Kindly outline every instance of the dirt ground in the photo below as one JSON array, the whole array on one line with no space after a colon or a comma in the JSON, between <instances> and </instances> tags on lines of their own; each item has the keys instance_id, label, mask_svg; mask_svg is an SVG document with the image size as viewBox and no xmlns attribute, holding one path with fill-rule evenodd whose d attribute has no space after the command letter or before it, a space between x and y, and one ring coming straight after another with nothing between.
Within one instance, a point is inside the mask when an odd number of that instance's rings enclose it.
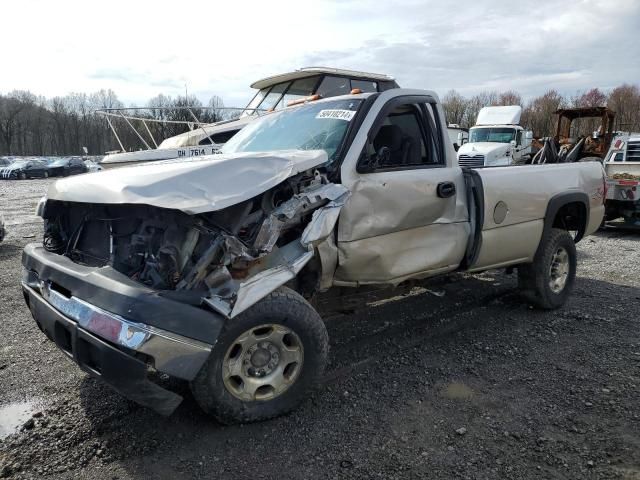
<instances>
[{"instance_id":1,"label":"dirt ground","mask_svg":"<svg viewBox=\"0 0 640 480\"><path fill-rule=\"evenodd\" d=\"M0 246L0 439L0 463L0 477L18 478L175 479L189 478L270 479L360 478L501 479L640 479L640 233L619 231L603 231L580 242L578 279L571 299L561 311L543 312L532 309L517 295L515 276L496 271L478 275L455 275L391 291L353 293L340 303L328 296L320 305L331 339L331 361L322 387L294 413L271 421L243 426L220 426L200 412L184 384L178 384L186 399L173 416L164 418L131 402L81 372L36 328L20 292L21 251L25 244L41 240L41 225L33 210L50 182L43 180L0 182L0 210L5 216L10 234Z\"/></svg>"}]
</instances>

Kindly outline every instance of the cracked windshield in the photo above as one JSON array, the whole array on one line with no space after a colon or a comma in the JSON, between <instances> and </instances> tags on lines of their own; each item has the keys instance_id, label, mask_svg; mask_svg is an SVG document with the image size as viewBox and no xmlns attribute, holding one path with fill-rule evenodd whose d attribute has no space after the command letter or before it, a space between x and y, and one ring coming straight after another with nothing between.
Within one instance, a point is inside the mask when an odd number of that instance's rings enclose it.
<instances>
[{"instance_id":1,"label":"cracked windshield","mask_svg":"<svg viewBox=\"0 0 640 480\"><path fill-rule=\"evenodd\" d=\"M327 154L330 161L334 158L346 134L349 124L353 119L362 101L353 99L313 103L267 115L260 119L250 124L228 141L221 150L222 153L255 152L296 149L301 150L324 150Z\"/></svg>"}]
</instances>

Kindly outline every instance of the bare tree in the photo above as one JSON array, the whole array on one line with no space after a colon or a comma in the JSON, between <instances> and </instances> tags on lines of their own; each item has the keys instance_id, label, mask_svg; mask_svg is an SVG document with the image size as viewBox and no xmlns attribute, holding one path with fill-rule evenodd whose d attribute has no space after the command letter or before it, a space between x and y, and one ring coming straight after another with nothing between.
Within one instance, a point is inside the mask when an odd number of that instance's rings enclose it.
<instances>
[{"instance_id":1,"label":"bare tree","mask_svg":"<svg viewBox=\"0 0 640 480\"><path fill-rule=\"evenodd\" d=\"M555 90L549 90L542 95L531 100L523 112L521 123L530 129L534 131L534 136L539 138L553 135L553 131L555 124L554 112L563 105L565 101L561 95Z\"/></svg>"},{"instance_id":2,"label":"bare tree","mask_svg":"<svg viewBox=\"0 0 640 480\"><path fill-rule=\"evenodd\" d=\"M10 156L13 152L12 147L18 131L18 115L26 108L26 104L19 99L9 96L7 97L0 97L0 132L6 147L6 151Z\"/></svg>"},{"instance_id":3,"label":"bare tree","mask_svg":"<svg viewBox=\"0 0 640 480\"><path fill-rule=\"evenodd\" d=\"M616 129L622 131L640 131L640 89L635 85L624 84L615 88L610 92L607 103L608 107L616 112Z\"/></svg>"},{"instance_id":4,"label":"bare tree","mask_svg":"<svg viewBox=\"0 0 640 480\"><path fill-rule=\"evenodd\" d=\"M467 100L455 90L450 90L442 99L442 104L447 122L451 124L457 124L459 125L463 123L467 106Z\"/></svg>"},{"instance_id":5,"label":"bare tree","mask_svg":"<svg viewBox=\"0 0 640 480\"><path fill-rule=\"evenodd\" d=\"M508 90L510 91L503 92L498 95L497 105L504 106L517 106L515 105L523 106L522 96L516 91Z\"/></svg>"}]
</instances>

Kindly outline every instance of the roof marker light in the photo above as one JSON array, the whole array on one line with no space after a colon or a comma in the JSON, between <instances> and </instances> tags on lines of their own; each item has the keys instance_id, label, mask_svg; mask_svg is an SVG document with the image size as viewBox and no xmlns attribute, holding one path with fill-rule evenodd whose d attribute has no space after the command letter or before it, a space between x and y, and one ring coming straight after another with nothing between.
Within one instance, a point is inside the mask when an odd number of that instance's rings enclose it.
<instances>
[{"instance_id":1,"label":"roof marker light","mask_svg":"<svg viewBox=\"0 0 640 480\"><path fill-rule=\"evenodd\" d=\"M310 96L290 101L287 103L287 107L301 104L318 100L322 97L318 94L317 94Z\"/></svg>"}]
</instances>

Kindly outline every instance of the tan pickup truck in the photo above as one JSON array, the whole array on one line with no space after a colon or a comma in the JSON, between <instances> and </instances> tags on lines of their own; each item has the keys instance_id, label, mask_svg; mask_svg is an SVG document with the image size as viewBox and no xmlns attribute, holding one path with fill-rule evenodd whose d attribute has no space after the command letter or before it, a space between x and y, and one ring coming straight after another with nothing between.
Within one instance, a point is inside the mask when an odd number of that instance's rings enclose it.
<instances>
[{"instance_id":1,"label":"tan pickup truck","mask_svg":"<svg viewBox=\"0 0 640 480\"><path fill-rule=\"evenodd\" d=\"M171 414L182 398L155 383L154 371L189 381L195 398L202 408L223 422L253 421L272 417L292 409L321 378L328 354L327 331L312 304L315 293L332 287L389 284L452 272L517 267L520 285L527 299L544 309L561 307L575 282L577 241L597 230L602 220L605 181L602 166L598 162L471 169L459 168L437 96L431 91L395 89L379 93L359 93L310 102L269 114L248 125L225 145L219 155L162 162L77 176L54 183L37 209L45 221L44 243L27 245L24 252L23 295L40 329L85 371L104 380L124 395L163 414Z\"/></svg>"}]
</instances>

